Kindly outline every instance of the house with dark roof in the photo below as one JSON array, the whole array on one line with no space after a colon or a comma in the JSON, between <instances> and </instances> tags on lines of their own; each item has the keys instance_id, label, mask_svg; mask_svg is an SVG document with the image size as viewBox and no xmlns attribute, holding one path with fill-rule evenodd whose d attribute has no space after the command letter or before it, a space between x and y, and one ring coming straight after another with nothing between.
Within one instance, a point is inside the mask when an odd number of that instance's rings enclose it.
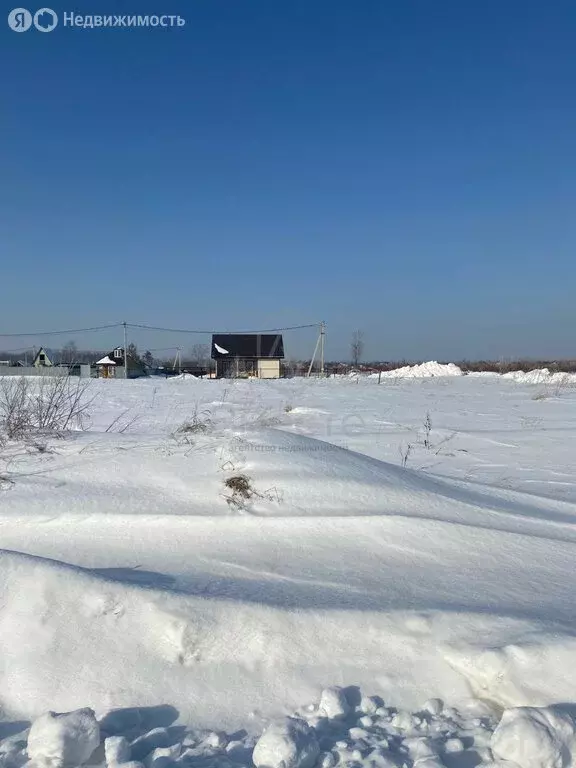
<instances>
[{"instance_id":1,"label":"house with dark roof","mask_svg":"<svg viewBox=\"0 0 576 768\"><path fill-rule=\"evenodd\" d=\"M284 351L283 338L281 334L216 334L212 336L211 357L215 361L217 378L259 378L268 379L279 378L281 374L281 368L280 361L284 359Z\"/></svg>"},{"instance_id":2,"label":"house with dark roof","mask_svg":"<svg viewBox=\"0 0 576 768\"><path fill-rule=\"evenodd\" d=\"M123 378L125 375L124 369L125 361L124 348L117 347L95 363L99 378ZM128 378L136 378L145 375L145 366L139 359L135 359L129 353L128 358Z\"/></svg>"}]
</instances>

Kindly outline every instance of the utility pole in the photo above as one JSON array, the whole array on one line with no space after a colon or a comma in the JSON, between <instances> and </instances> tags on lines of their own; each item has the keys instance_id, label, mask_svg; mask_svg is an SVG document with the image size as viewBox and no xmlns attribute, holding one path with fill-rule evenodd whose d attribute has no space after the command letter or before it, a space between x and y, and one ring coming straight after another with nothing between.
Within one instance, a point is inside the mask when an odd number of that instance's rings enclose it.
<instances>
[{"instance_id":1,"label":"utility pole","mask_svg":"<svg viewBox=\"0 0 576 768\"><path fill-rule=\"evenodd\" d=\"M181 372L181 349L182 348L178 347L176 349L176 353L173 365L173 370L176 370L177 365L178 367L178 374L182 373Z\"/></svg>"},{"instance_id":2,"label":"utility pole","mask_svg":"<svg viewBox=\"0 0 576 768\"><path fill-rule=\"evenodd\" d=\"M324 323L321 323L320 329L320 333L317 339L315 347L311 361L307 373L307 377L310 377L319 347L322 341L322 355L323 353L323 348L324 328L323 330ZM323 371L323 358L322 356L321 367Z\"/></svg>"},{"instance_id":3,"label":"utility pole","mask_svg":"<svg viewBox=\"0 0 576 768\"><path fill-rule=\"evenodd\" d=\"M124 320L123 324L124 330L124 378L128 380L128 352L127 329L127 324Z\"/></svg>"},{"instance_id":4,"label":"utility pole","mask_svg":"<svg viewBox=\"0 0 576 768\"><path fill-rule=\"evenodd\" d=\"M325 333L326 325L324 321L322 321L320 327L320 340L321 338L320 345L321 363L320 374L322 378L324 376L325 368L324 350L325 344Z\"/></svg>"}]
</instances>

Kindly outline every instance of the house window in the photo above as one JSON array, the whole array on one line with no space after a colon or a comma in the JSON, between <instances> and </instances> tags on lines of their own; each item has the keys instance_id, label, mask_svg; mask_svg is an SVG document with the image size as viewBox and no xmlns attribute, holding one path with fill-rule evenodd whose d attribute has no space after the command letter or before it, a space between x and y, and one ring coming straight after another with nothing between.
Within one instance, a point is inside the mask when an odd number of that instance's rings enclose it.
<instances>
[{"instance_id":1,"label":"house window","mask_svg":"<svg viewBox=\"0 0 576 768\"><path fill-rule=\"evenodd\" d=\"M122 351L123 353L122 349L117 348L116 350L115 348L113 355L115 359L121 359L123 356Z\"/></svg>"},{"instance_id":2,"label":"house window","mask_svg":"<svg viewBox=\"0 0 576 768\"><path fill-rule=\"evenodd\" d=\"M40 354L39 357L40 362L45 362L46 358L45 354Z\"/></svg>"}]
</instances>

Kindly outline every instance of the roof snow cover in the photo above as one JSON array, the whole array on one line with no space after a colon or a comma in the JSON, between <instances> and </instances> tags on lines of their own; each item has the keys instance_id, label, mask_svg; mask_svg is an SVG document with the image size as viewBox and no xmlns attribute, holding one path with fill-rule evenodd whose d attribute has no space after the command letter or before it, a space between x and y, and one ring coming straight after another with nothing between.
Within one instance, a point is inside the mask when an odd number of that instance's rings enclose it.
<instances>
[{"instance_id":1,"label":"roof snow cover","mask_svg":"<svg viewBox=\"0 0 576 768\"><path fill-rule=\"evenodd\" d=\"M298 714L311 730L283 722L269 730L254 759L269 766L276 737L300 754L333 751L341 763L384 764L386 737L397 764L477 765L490 754L525 767L519 744L545 755L549 765L556 747L565 761L576 759L570 727L556 703L576 701L576 569L576 472L571 445L576 437L576 388L552 386L540 400L535 385L508 377L451 376L420 385L400 379L388 387L367 376L352 384L349 379L249 381L139 379L92 382L89 429L68 432L66 440L46 438L48 451L31 451L12 441L0 451L0 718L11 723L0 729L0 753L23 751L28 736L2 740L16 724L52 712L94 708L102 737L125 735L127 743L112 742L124 756L110 764L135 760L153 765L144 749L194 750L188 758L249 763L255 740L275 718ZM35 729L31 749L40 761L56 728L74 722L93 745L95 725L87 712L59 723L45 717ZM191 734L184 746L170 727L177 716ZM471 754L448 760L448 752Z\"/></svg>"},{"instance_id":2,"label":"roof snow cover","mask_svg":"<svg viewBox=\"0 0 576 768\"><path fill-rule=\"evenodd\" d=\"M116 362L113 360L107 355L101 359L96 362L96 365L116 365Z\"/></svg>"},{"instance_id":3,"label":"roof snow cover","mask_svg":"<svg viewBox=\"0 0 576 768\"><path fill-rule=\"evenodd\" d=\"M284 359L283 338L281 334L217 334L212 336L212 358L216 359L229 356L234 357Z\"/></svg>"}]
</instances>

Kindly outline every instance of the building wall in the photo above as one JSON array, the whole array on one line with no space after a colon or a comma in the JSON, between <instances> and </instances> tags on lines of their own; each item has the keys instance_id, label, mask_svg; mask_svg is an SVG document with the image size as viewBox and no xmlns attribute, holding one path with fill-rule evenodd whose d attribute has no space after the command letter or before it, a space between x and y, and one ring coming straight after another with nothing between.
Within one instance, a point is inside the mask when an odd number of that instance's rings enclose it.
<instances>
[{"instance_id":1,"label":"building wall","mask_svg":"<svg viewBox=\"0 0 576 768\"><path fill-rule=\"evenodd\" d=\"M91 366L82 364L70 367L61 366L32 367L0 366L0 377L13 376L32 376L39 377L43 376L47 377L68 376L78 376L81 378L91 378Z\"/></svg>"},{"instance_id":2,"label":"building wall","mask_svg":"<svg viewBox=\"0 0 576 768\"><path fill-rule=\"evenodd\" d=\"M280 378L280 361L272 359L259 359L257 369L259 378L267 379Z\"/></svg>"},{"instance_id":3,"label":"building wall","mask_svg":"<svg viewBox=\"0 0 576 768\"><path fill-rule=\"evenodd\" d=\"M37 368L50 367L54 366L49 356L46 352L42 352L45 356L45 360L43 363L39 358L32 364Z\"/></svg>"},{"instance_id":4,"label":"building wall","mask_svg":"<svg viewBox=\"0 0 576 768\"><path fill-rule=\"evenodd\" d=\"M0 369L0 376L38 376L67 376L69 372L67 367L45 366L47 367L8 367L2 366Z\"/></svg>"}]
</instances>

